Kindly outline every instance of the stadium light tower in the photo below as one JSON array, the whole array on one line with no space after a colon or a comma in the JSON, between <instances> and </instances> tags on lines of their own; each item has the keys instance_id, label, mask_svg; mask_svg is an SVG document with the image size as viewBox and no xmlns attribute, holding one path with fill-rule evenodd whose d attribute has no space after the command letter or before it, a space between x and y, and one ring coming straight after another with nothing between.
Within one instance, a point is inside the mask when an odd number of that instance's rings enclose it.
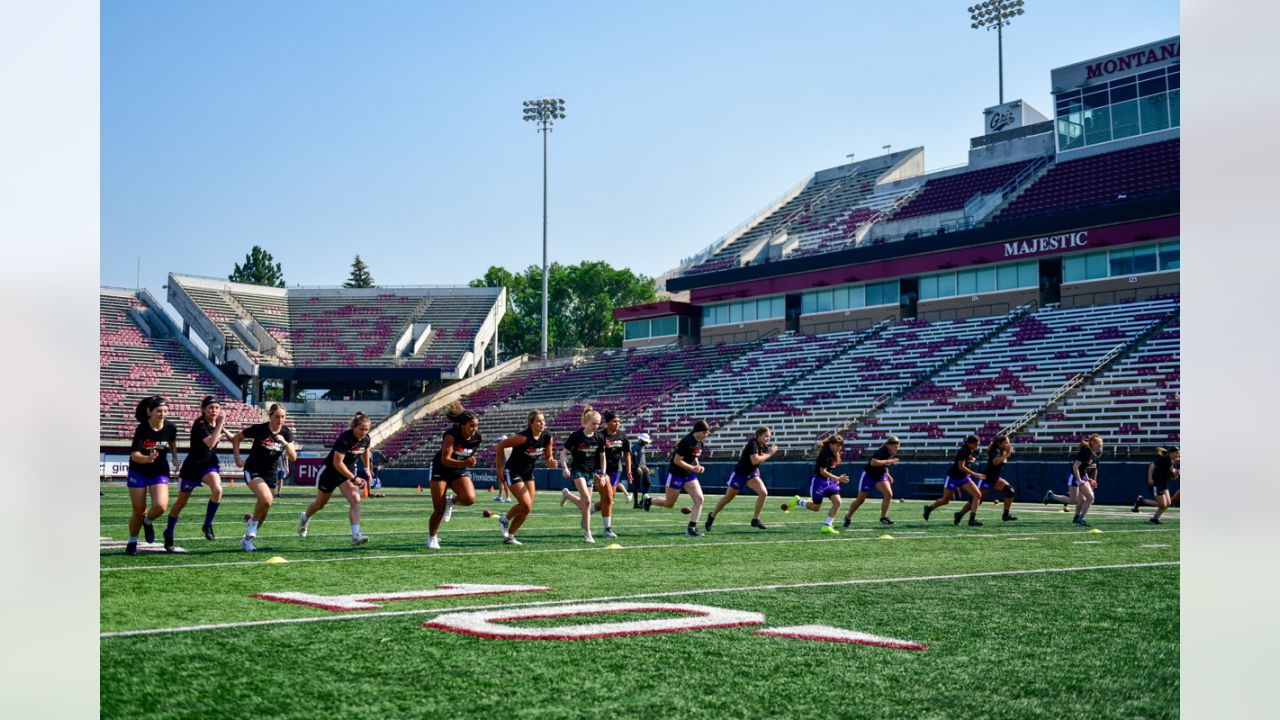
<instances>
[{"instance_id":1,"label":"stadium light tower","mask_svg":"<svg viewBox=\"0 0 1280 720\"><path fill-rule=\"evenodd\" d=\"M545 360L548 354L548 266L547 243L547 136L551 131L555 120L565 118L565 100L557 98L523 101L523 120L537 123L538 130L543 136L543 258L542 291L541 346L541 357Z\"/></svg>"},{"instance_id":2,"label":"stadium light tower","mask_svg":"<svg viewBox=\"0 0 1280 720\"><path fill-rule=\"evenodd\" d=\"M1003 27L1009 25L1013 17L1024 14L1024 0L987 0L967 8L971 15L971 29L996 29L998 36L999 90L999 103L1003 105L1003 40L1002 31Z\"/></svg>"}]
</instances>

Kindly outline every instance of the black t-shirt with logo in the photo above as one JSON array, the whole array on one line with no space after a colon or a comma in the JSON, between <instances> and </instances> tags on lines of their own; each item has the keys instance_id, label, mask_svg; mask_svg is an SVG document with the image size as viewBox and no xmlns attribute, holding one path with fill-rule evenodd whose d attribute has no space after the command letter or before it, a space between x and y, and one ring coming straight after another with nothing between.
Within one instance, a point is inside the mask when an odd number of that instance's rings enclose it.
<instances>
[{"instance_id":1,"label":"black t-shirt with logo","mask_svg":"<svg viewBox=\"0 0 1280 720\"><path fill-rule=\"evenodd\" d=\"M987 462L983 472L988 482L993 483L998 480L1006 462L1007 458L1003 451L999 450L991 450L989 454Z\"/></svg>"},{"instance_id":2,"label":"black t-shirt with logo","mask_svg":"<svg viewBox=\"0 0 1280 720\"><path fill-rule=\"evenodd\" d=\"M202 416L193 421L190 432L190 445L188 453L183 462L183 469L199 469L218 464L216 445L210 448L206 443L206 439L218 433L215 425L208 424Z\"/></svg>"},{"instance_id":3,"label":"black t-shirt with logo","mask_svg":"<svg viewBox=\"0 0 1280 720\"><path fill-rule=\"evenodd\" d=\"M875 466L869 461L864 467L864 472L869 478L878 479L883 478L886 474L888 470L888 465ZM876 450L871 459L874 460L886 461L892 458L893 456L884 444Z\"/></svg>"},{"instance_id":4,"label":"black t-shirt with logo","mask_svg":"<svg viewBox=\"0 0 1280 720\"><path fill-rule=\"evenodd\" d=\"M814 476L821 477L826 477L821 475L821 470L833 471L840 461L837 455L832 449L830 445L824 444L821 449L815 462L814 471Z\"/></svg>"},{"instance_id":5,"label":"black t-shirt with logo","mask_svg":"<svg viewBox=\"0 0 1280 720\"><path fill-rule=\"evenodd\" d=\"M669 474L678 477L686 477L691 473L675 464L674 459L678 457L691 467L699 464L699 458L703 450L703 446L693 433L688 433L678 444L673 452L673 456L668 469Z\"/></svg>"},{"instance_id":6,"label":"black t-shirt with logo","mask_svg":"<svg viewBox=\"0 0 1280 720\"><path fill-rule=\"evenodd\" d=\"M1076 456L1076 461L1080 463L1080 471L1082 476L1095 470L1098 458L1098 455L1088 446L1082 446L1079 450Z\"/></svg>"},{"instance_id":7,"label":"black t-shirt with logo","mask_svg":"<svg viewBox=\"0 0 1280 720\"><path fill-rule=\"evenodd\" d=\"M974 460L972 452L967 445L962 445L956 452L953 461L947 472L948 477L954 479L964 479L969 476L961 467L962 463L965 467L972 467Z\"/></svg>"},{"instance_id":8,"label":"black t-shirt with logo","mask_svg":"<svg viewBox=\"0 0 1280 720\"><path fill-rule=\"evenodd\" d=\"M620 429L616 434L605 434L603 439L606 458L606 472L611 475L621 469L621 461L624 454L629 454L629 442L626 433Z\"/></svg>"},{"instance_id":9,"label":"black t-shirt with logo","mask_svg":"<svg viewBox=\"0 0 1280 720\"><path fill-rule=\"evenodd\" d=\"M512 477L528 475L536 465L538 458L545 455L546 448L552 443L552 435L545 429L538 438L534 439L532 430L527 428L515 436L523 439L521 443L509 449L511 454L504 464Z\"/></svg>"},{"instance_id":10,"label":"black t-shirt with logo","mask_svg":"<svg viewBox=\"0 0 1280 720\"><path fill-rule=\"evenodd\" d=\"M459 462L464 462L475 455L482 442L482 435L479 430L475 431L469 439L463 439L459 426L454 426L443 432L441 449L434 455L432 463L432 479L457 479L469 473L469 468L463 467L449 467L444 465L441 460L443 449L443 439L451 437L453 441L450 459Z\"/></svg>"},{"instance_id":11,"label":"black t-shirt with logo","mask_svg":"<svg viewBox=\"0 0 1280 720\"><path fill-rule=\"evenodd\" d=\"M734 468L733 472L741 478L747 478L755 472L758 467L750 460L753 456L762 452L758 441L754 436L746 442L746 443Z\"/></svg>"},{"instance_id":12,"label":"black t-shirt with logo","mask_svg":"<svg viewBox=\"0 0 1280 720\"><path fill-rule=\"evenodd\" d=\"M281 458L285 453L284 445L275 439L267 421L248 427L242 431L244 437L253 441L250 451L244 465L245 470L252 476L265 478L272 476ZM288 426L282 426L277 434L287 443L293 443L293 434Z\"/></svg>"},{"instance_id":13,"label":"black t-shirt with logo","mask_svg":"<svg viewBox=\"0 0 1280 720\"><path fill-rule=\"evenodd\" d=\"M604 434L598 431L589 436L580 428L572 433L567 440L565 447L570 451L570 471L574 473L594 474L599 468L599 455L604 449L605 445Z\"/></svg>"},{"instance_id":14,"label":"black t-shirt with logo","mask_svg":"<svg viewBox=\"0 0 1280 720\"><path fill-rule=\"evenodd\" d=\"M130 458L129 470L141 476L152 477L169 476L171 472L171 448L176 447L177 429L175 424L166 420L160 430L153 429L149 422L140 423L134 433L130 452L138 452L146 456L153 448L158 452L154 462L145 464L139 463Z\"/></svg>"},{"instance_id":15,"label":"black t-shirt with logo","mask_svg":"<svg viewBox=\"0 0 1280 720\"><path fill-rule=\"evenodd\" d=\"M1158 484L1166 484L1173 478L1173 460L1169 455L1158 456L1154 462L1153 481Z\"/></svg>"},{"instance_id":16,"label":"black t-shirt with logo","mask_svg":"<svg viewBox=\"0 0 1280 720\"><path fill-rule=\"evenodd\" d=\"M353 430L349 429L344 431L334 443L325 460L325 471L338 472L335 461L336 453L344 453L343 464L354 473L357 461L361 459L370 446L370 434L366 433L363 438L357 439Z\"/></svg>"}]
</instances>

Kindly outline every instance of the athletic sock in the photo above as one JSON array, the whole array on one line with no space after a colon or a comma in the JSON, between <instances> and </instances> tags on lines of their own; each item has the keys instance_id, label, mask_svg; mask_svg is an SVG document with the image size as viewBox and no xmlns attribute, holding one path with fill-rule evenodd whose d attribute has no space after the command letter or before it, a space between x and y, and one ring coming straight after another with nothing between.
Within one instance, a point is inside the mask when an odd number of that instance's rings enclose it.
<instances>
[{"instance_id":1,"label":"athletic sock","mask_svg":"<svg viewBox=\"0 0 1280 720\"><path fill-rule=\"evenodd\" d=\"M807 508L809 501L803 499L799 499L797 503L797 508Z\"/></svg>"},{"instance_id":2,"label":"athletic sock","mask_svg":"<svg viewBox=\"0 0 1280 720\"><path fill-rule=\"evenodd\" d=\"M246 535L250 537L256 536L259 524L257 520L250 519L246 525Z\"/></svg>"},{"instance_id":3,"label":"athletic sock","mask_svg":"<svg viewBox=\"0 0 1280 720\"><path fill-rule=\"evenodd\" d=\"M214 501L210 500L207 505L205 516L204 525L211 525L219 507L219 503Z\"/></svg>"},{"instance_id":4,"label":"athletic sock","mask_svg":"<svg viewBox=\"0 0 1280 720\"><path fill-rule=\"evenodd\" d=\"M138 536L136 535L130 535L127 542L136 544L138 541Z\"/></svg>"},{"instance_id":5,"label":"athletic sock","mask_svg":"<svg viewBox=\"0 0 1280 720\"><path fill-rule=\"evenodd\" d=\"M603 522L604 528L607 530L611 529L611 517L604 517Z\"/></svg>"},{"instance_id":6,"label":"athletic sock","mask_svg":"<svg viewBox=\"0 0 1280 720\"><path fill-rule=\"evenodd\" d=\"M360 523L354 523L351 527L351 532L353 537L360 535Z\"/></svg>"},{"instance_id":7,"label":"athletic sock","mask_svg":"<svg viewBox=\"0 0 1280 720\"><path fill-rule=\"evenodd\" d=\"M833 522L834 518L828 516L824 518L824 525L829 526L831 526Z\"/></svg>"},{"instance_id":8,"label":"athletic sock","mask_svg":"<svg viewBox=\"0 0 1280 720\"><path fill-rule=\"evenodd\" d=\"M174 534L175 527L180 517L169 514L167 521L167 527L166 534L170 535Z\"/></svg>"},{"instance_id":9,"label":"athletic sock","mask_svg":"<svg viewBox=\"0 0 1280 720\"><path fill-rule=\"evenodd\" d=\"M153 525L152 519L148 516L144 515L142 522L144 526L149 526Z\"/></svg>"},{"instance_id":10,"label":"athletic sock","mask_svg":"<svg viewBox=\"0 0 1280 720\"><path fill-rule=\"evenodd\" d=\"M692 521L687 524L689 525L688 526L689 530L696 530L697 523L693 521Z\"/></svg>"}]
</instances>

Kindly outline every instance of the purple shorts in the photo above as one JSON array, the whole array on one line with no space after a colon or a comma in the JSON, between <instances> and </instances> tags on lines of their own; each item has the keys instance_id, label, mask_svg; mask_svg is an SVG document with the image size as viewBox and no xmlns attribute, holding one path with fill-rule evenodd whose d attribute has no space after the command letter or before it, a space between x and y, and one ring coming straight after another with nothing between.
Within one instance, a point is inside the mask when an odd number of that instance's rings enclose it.
<instances>
[{"instance_id":1,"label":"purple shorts","mask_svg":"<svg viewBox=\"0 0 1280 720\"><path fill-rule=\"evenodd\" d=\"M728 488L734 489L740 491L746 487L747 482L753 478L760 478L760 473L758 469L745 478L732 471L728 481Z\"/></svg>"},{"instance_id":2,"label":"purple shorts","mask_svg":"<svg viewBox=\"0 0 1280 720\"><path fill-rule=\"evenodd\" d=\"M864 470L860 478L859 485L859 493L869 493L879 483L888 481L885 476L877 477L879 478L869 476Z\"/></svg>"},{"instance_id":3,"label":"purple shorts","mask_svg":"<svg viewBox=\"0 0 1280 720\"><path fill-rule=\"evenodd\" d=\"M812 476L809 488L809 495L812 501L819 504L824 499L833 495L840 495L839 483L833 480L820 476Z\"/></svg>"},{"instance_id":4,"label":"purple shorts","mask_svg":"<svg viewBox=\"0 0 1280 720\"><path fill-rule=\"evenodd\" d=\"M698 474L691 473L684 477L669 474L666 481L666 488L671 489L682 490L685 484L689 482L695 482L699 480Z\"/></svg>"},{"instance_id":5,"label":"purple shorts","mask_svg":"<svg viewBox=\"0 0 1280 720\"><path fill-rule=\"evenodd\" d=\"M143 488L158 485L168 485L170 480L169 475L151 476L142 476L131 470L127 472L126 485L130 488Z\"/></svg>"},{"instance_id":6,"label":"purple shorts","mask_svg":"<svg viewBox=\"0 0 1280 720\"><path fill-rule=\"evenodd\" d=\"M965 485L975 481L972 477L968 476L958 479L949 476L945 478L944 486L944 490L950 490L957 493L960 492Z\"/></svg>"},{"instance_id":7,"label":"purple shorts","mask_svg":"<svg viewBox=\"0 0 1280 720\"><path fill-rule=\"evenodd\" d=\"M978 486L980 491L985 491L993 489L996 484L1004 478L998 478L995 480L984 479L978 480Z\"/></svg>"},{"instance_id":8,"label":"purple shorts","mask_svg":"<svg viewBox=\"0 0 1280 720\"><path fill-rule=\"evenodd\" d=\"M1074 487L1079 486L1080 483L1077 482L1074 472L1069 472L1067 476L1067 487ZM1086 479L1087 483L1087 476L1081 476Z\"/></svg>"},{"instance_id":9,"label":"purple shorts","mask_svg":"<svg viewBox=\"0 0 1280 720\"><path fill-rule=\"evenodd\" d=\"M197 473L180 473L180 478L179 489L180 493L190 493L201 485L203 477L211 472L220 472L220 467L216 462L206 467Z\"/></svg>"},{"instance_id":10,"label":"purple shorts","mask_svg":"<svg viewBox=\"0 0 1280 720\"><path fill-rule=\"evenodd\" d=\"M621 480L622 474L622 470L620 469L608 475L612 487L616 488L619 484Z\"/></svg>"}]
</instances>

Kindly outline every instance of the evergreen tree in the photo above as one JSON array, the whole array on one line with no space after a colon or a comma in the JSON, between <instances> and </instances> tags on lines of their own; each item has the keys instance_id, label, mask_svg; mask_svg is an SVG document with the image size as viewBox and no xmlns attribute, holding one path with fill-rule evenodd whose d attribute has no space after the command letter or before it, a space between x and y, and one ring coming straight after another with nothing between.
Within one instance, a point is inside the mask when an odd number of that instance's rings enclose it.
<instances>
[{"instance_id":1,"label":"evergreen tree","mask_svg":"<svg viewBox=\"0 0 1280 720\"><path fill-rule=\"evenodd\" d=\"M366 265L357 253L352 264L350 277L342 286L346 288L371 288L375 287L375 283Z\"/></svg>"},{"instance_id":2,"label":"evergreen tree","mask_svg":"<svg viewBox=\"0 0 1280 720\"><path fill-rule=\"evenodd\" d=\"M228 276L230 281L284 288L285 284L281 263L273 263L274 259L271 254L256 244L246 256L244 265L235 264L233 272Z\"/></svg>"}]
</instances>

